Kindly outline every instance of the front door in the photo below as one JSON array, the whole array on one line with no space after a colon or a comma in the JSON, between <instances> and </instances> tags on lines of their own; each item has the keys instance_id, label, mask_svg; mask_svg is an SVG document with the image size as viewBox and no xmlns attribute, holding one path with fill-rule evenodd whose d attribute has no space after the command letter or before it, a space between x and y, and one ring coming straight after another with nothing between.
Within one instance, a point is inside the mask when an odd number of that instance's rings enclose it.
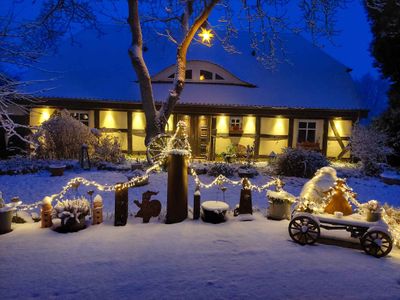
<instances>
[{"instance_id":1,"label":"front door","mask_svg":"<svg viewBox=\"0 0 400 300\"><path fill-rule=\"evenodd\" d=\"M205 116L197 116L197 121L198 119L197 126L198 127L197 134L197 142L196 140L197 147L196 156L199 157L203 158L207 158L209 148L210 136L210 122L209 117Z\"/></svg>"}]
</instances>

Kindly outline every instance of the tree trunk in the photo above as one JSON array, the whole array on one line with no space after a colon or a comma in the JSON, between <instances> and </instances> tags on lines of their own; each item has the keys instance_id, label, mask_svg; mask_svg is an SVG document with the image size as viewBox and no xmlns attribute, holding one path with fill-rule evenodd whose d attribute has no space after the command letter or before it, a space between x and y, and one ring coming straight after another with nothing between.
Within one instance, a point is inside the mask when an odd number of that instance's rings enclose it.
<instances>
[{"instance_id":1,"label":"tree trunk","mask_svg":"<svg viewBox=\"0 0 400 300\"><path fill-rule=\"evenodd\" d=\"M158 111L156 110L152 86L151 77L143 57L143 40L138 8L138 0L127 0L129 15L127 21L130 27L131 33L131 45L128 52L139 83L141 95L142 104L146 120L146 133L145 144L147 147L152 138L157 135L165 132L165 126L184 88L186 65L186 56L188 48L196 33L202 25L207 19L212 10L220 0L214 0L204 4L204 7L191 26L188 25L189 16L193 13L192 1L188 2L185 11L186 16L182 16L182 23L185 32L185 36L177 48L176 63L175 80L166 100Z\"/></svg>"}]
</instances>

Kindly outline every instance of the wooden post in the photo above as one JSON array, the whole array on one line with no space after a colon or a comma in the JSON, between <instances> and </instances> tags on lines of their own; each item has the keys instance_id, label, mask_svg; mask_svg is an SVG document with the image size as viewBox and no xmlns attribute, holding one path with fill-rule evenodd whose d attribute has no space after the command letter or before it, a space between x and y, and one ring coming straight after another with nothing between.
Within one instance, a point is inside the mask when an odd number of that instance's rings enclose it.
<instances>
[{"instance_id":1,"label":"wooden post","mask_svg":"<svg viewBox=\"0 0 400 300\"><path fill-rule=\"evenodd\" d=\"M256 131L255 135L254 152L254 156L253 158L254 160L258 158L259 154L260 142L261 125L260 127L261 121L261 119L258 115L256 118Z\"/></svg>"},{"instance_id":2,"label":"wooden post","mask_svg":"<svg viewBox=\"0 0 400 300\"><path fill-rule=\"evenodd\" d=\"M114 222L114 226L125 226L127 222L128 214L128 188L117 188L115 191L115 211Z\"/></svg>"},{"instance_id":3,"label":"wooden post","mask_svg":"<svg viewBox=\"0 0 400 300\"><path fill-rule=\"evenodd\" d=\"M187 198L188 190L188 160L185 155L177 154L170 154L168 160L168 175L167 198L167 208L166 223L169 224L181 222L187 218L188 210L188 202Z\"/></svg>"},{"instance_id":4,"label":"wooden post","mask_svg":"<svg viewBox=\"0 0 400 300\"><path fill-rule=\"evenodd\" d=\"M133 152L133 136L132 138L133 133L132 126L132 111L128 111L127 114L127 123L128 121L127 128L127 144L128 150L127 148L128 154L132 154Z\"/></svg>"},{"instance_id":5,"label":"wooden post","mask_svg":"<svg viewBox=\"0 0 400 300\"><path fill-rule=\"evenodd\" d=\"M193 204L193 219L196 220L200 218L200 206L201 194L199 189L197 187L194 193Z\"/></svg>"},{"instance_id":6,"label":"wooden post","mask_svg":"<svg viewBox=\"0 0 400 300\"><path fill-rule=\"evenodd\" d=\"M322 154L326 156L327 154L328 136L329 125L329 121L328 119L324 119L323 128L323 133L322 150Z\"/></svg>"},{"instance_id":7,"label":"wooden post","mask_svg":"<svg viewBox=\"0 0 400 300\"><path fill-rule=\"evenodd\" d=\"M247 188L247 187L249 183L247 178L246 177L243 181L243 186L241 190L239 208L238 213L241 214L252 214L252 199L251 190Z\"/></svg>"},{"instance_id":8,"label":"wooden post","mask_svg":"<svg viewBox=\"0 0 400 300\"><path fill-rule=\"evenodd\" d=\"M294 129L294 120L291 116L289 119L288 134L288 147L291 148L295 148L297 147L293 147L293 143Z\"/></svg>"}]
</instances>

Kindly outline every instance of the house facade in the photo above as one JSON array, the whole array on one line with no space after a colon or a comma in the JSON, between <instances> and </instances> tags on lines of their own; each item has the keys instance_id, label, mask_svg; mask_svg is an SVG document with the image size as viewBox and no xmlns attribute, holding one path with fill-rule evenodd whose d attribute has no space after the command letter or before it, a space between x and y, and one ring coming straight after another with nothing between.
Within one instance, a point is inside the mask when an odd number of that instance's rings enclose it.
<instances>
[{"instance_id":1,"label":"house facade","mask_svg":"<svg viewBox=\"0 0 400 300\"><path fill-rule=\"evenodd\" d=\"M349 73L349 69L301 37L288 34L285 38L285 59L273 70L265 68L254 50L250 50L248 39L240 36L234 45L236 51L227 52L217 41L210 47L195 43L189 48L185 88L173 114L168 121L167 132L173 132L178 119L186 121L194 157L212 159L232 145L254 146L256 157L267 157L282 152L283 147L300 147L317 150L331 158L348 158L350 154L346 147L349 141L353 124L359 119L367 116ZM43 61L41 70L29 71L25 79L44 79L36 89L44 91L38 96L43 101L30 109L29 124L35 127L50 117L54 110L65 108L76 118L88 126L102 129L109 134L117 137L126 153L144 154L146 150L144 143L146 121L142 109L138 84L127 54L130 33L123 29L110 28L107 34L99 37L89 32L83 32L78 37L78 44L68 44L52 57ZM159 101L165 100L174 77L174 68L175 51L173 45L157 37L152 40L145 41L145 58L152 76L154 97Z\"/></svg>"}]
</instances>

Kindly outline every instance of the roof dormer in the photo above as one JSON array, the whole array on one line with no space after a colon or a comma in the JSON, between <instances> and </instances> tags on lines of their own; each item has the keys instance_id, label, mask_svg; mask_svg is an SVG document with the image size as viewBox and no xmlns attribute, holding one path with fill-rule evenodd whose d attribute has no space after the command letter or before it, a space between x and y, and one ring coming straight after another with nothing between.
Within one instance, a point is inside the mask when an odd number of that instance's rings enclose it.
<instances>
[{"instance_id":1,"label":"roof dormer","mask_svg":"<svg viewBox=\"0 0 400 300\"><path fill-rule=\"evenodd\" d=\"M231 85L235 85L249 87L256 87L253 84L243 81L222 67L216 64L206 61L195 60L187 61L185 80L186 83L214 84ZM176 65L171 65L160 72L156 74L152 77L152 83L168 83L173 81L175 74Z\"/></svg>"}]
</instances>

